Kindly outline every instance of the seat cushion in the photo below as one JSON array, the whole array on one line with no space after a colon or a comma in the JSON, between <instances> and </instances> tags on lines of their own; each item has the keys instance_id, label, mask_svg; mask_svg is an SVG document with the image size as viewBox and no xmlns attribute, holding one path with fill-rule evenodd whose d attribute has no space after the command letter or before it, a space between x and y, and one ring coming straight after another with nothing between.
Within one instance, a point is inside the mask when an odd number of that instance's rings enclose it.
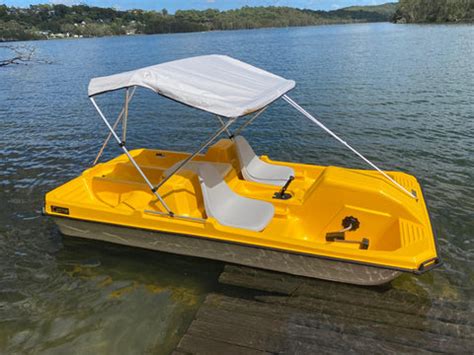
<instances>
[{"instance_id":1,"label":"seat cushion","mask_svg":"<svg viewBox=\"0 0 474 355\"><path fill-rule=\"evenodd\" d=\"M269 223L274 215L274 206L270 203L252 199L241 196L232 191L216 169L210 164L199 164L199 179L203 194L204 202L207 215L214 218L221 224L226 226L245 229L255 231L262 231Z\"/></svg>"},{"instance_id":2,"label":"seat cushion","mask_svg":"<svg viewBox=\"0 0 474 355\"><path fill-rule=\"evenodd\" d=\"M283 186L291 176L295 176L294 170L289 167L280 165L270 164L261 160L255 153L247 141L243 136L236 136L234 139L242 173L245 180L250 181L278 186Z\"/></svg>"}]
</instances>

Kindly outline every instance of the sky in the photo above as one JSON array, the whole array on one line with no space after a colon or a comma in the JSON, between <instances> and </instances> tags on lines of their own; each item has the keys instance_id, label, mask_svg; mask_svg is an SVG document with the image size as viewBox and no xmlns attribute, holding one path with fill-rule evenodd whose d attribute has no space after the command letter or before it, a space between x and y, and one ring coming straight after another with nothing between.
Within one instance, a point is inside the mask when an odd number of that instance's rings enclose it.
<instances>
[{"instance_id":1,"label":"sky","mask_svg":"<svg viewBox=\"0 0 474 355\"><path fill-rule=\"evenodd\" d=\"M225 10L237 8L244 6L286 6L311 9L316 10L331 10L354 5L375 5L397 0L196 0L94 0L8 0L4 1L0 0L0 4L3 3L8 6L27 7L31 4L48 3L62 3L68 5L82 3L92 6L111 7L122 10L136 8L147 10L159 10L166 8L169 12L173 13L177 10L192 9L196 9L200 10L210 8Z\"/></svg>"}]
</instances>

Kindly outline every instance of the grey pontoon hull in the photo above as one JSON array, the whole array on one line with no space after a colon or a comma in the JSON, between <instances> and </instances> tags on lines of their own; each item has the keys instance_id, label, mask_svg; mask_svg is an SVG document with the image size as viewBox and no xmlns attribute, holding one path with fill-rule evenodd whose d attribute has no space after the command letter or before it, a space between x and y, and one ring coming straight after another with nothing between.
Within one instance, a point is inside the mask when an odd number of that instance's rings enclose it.
<instances>
[{"instance_id":1,"label":"grey pontoon hull","mask_svg":"<svg viewBox=\"0 0 474 355\"><path fill-rule=\"evenodd\" d=\"M253 267L282 272L295 275L361 285L380 285L391 281L401 274L400 271L359 264L333 260L269 249L217 241L200 237L170 234L92 222L63 218L54 218L62 234L70 236L103 241L147 249L216 260Z\"/></svg>"}]
</instances>

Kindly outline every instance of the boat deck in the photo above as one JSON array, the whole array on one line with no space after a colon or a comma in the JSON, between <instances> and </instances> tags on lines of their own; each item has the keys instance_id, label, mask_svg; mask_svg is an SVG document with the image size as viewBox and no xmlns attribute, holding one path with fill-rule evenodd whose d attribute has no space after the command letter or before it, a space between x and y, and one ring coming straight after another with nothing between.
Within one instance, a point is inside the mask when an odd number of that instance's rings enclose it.
<instances>
[{"instance_id":1,"label":"boat deck","mask_svg":"<svg viewBox=\"0 0 474 355\"><path fill-rule=\"evenodd\" d=\"M264 354L287 353L291 354L328 353L431 353L435 352L470 353L474 347L474 324L468 304L425 295L421 289L414 293L408 291L403 287L368 288L297 277L266 271L227 265L220 277L221 290L208 295L173 354Z\"/></svg>"},{"instance_id":2,"label":"boat deck","mask_svg":"<svg viewBox=\"0 0 474 355\"><path fill-rule=\"evenodd\" d=\"M432 262L436 256L434 240L429 219L420 186L413 176L397 172L389 172L400 184L417 193L418 200L408 196L375 171L360 170L273 161L264 156L260 158L265 161L294 168L295 179L287 190L293 196L287 200L272 198L281 187L244 180L240 174L239 161L236 155L234 144L230 139L222 139L209 148L205 154L196 156L193 160L194 164L204 161L224 166L225 175L223 179L234 193L251 199L263 201L273 206L275 213L263 230L254 230L234 227L220 223L216 218L207 216L198 174L187 166L172 176L174 166L190 155L182 152L145 149L134 150L130 153L154 186L160 183L168 174L172 175L157 191L177 218L171 218L126 156L122 155L84 171L82 175L48 193L46 197L46 213L55 216L144 230L202 237L226 242L279 250L302 255L313 255L371 265L380 265L398 270L411 271L417 270L426 262ZM345 234L345 242L326 240L326 234L341 231L343 220L355 216L360 223L360 227ZM363 239L367 241L368 248L361 248Z\"/></svg>"}]
</instances>

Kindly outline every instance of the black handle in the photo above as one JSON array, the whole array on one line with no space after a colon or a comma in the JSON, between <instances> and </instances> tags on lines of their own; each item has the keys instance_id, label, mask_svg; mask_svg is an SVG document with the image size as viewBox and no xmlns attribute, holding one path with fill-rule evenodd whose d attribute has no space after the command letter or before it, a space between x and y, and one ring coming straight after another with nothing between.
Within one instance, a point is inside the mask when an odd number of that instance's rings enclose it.
<instances>
[{"instance_id":1,"label":"black handle","mask_svg":"<svg viewBox=\"0 0 474 355\"><path fill-rule=\"evenodd\" d=\"M281 199L286 200L292 197L291 194L285 192L291 183L295 178L294 176L290 176L286 183L285 184L281 189L280 191L275 193L273 197L273 198L277 199Z\"/></svg>"},{"instance_id":2,"label":"black handle","mask_svg":"<svg viewBox=\"0 0 474 355\"><path fill-rule=\"evenodd\" d=\"M421 274L428 271L433 269L441 265L441 261L438 257L434 257L434 258L429 259L421 263L417 271L418 274Z\"/></svg>"}]
</instances>

